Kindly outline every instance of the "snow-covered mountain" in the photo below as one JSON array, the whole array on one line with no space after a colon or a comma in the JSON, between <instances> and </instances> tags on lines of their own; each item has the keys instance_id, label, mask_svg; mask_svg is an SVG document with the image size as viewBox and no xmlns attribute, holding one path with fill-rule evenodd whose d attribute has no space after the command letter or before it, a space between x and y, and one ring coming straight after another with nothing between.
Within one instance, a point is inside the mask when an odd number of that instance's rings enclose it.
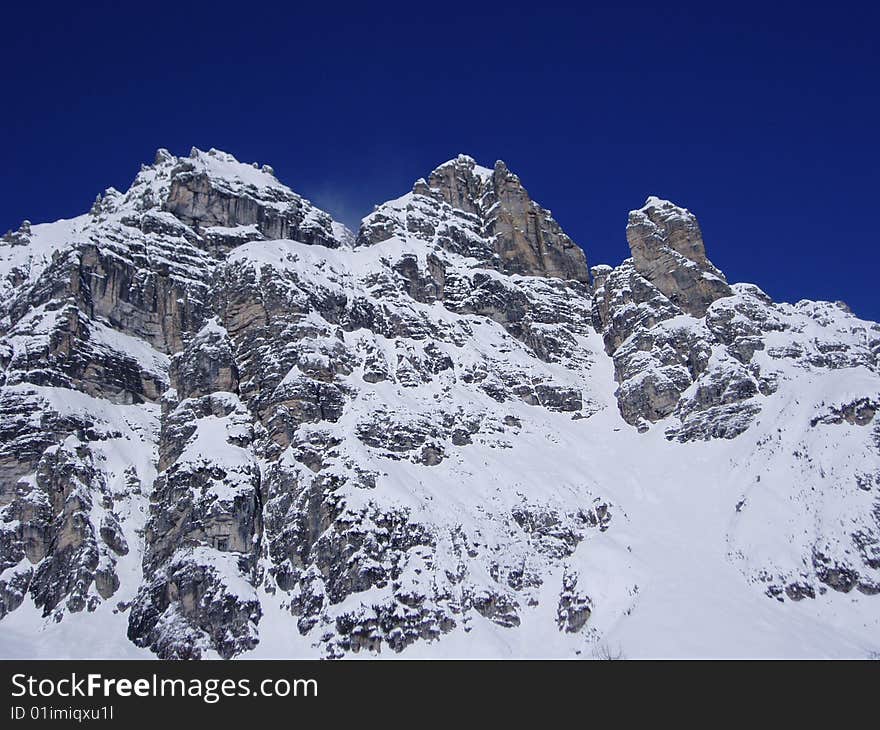
<instances>
[{"instance_id":1,"label":"snow-covered mountain","mask_svg":"<svg viewBox=\"0 0 880 730\"><path fill-rule=\"evenodd\" d=\"M708 260L697 220L688 210L653 197L630 215L626 236L632 256L616 267L587 265L583 252L500 161L491 170L462 155L440 166L403 196L377 207L355 234L278 181L270 167L241 164L225 152L195 150L185 159L161 150L124 193L109 188L82 217L10 231L0 245L0 657L281 657L402 656L417 657L876 656L880 645L880 325L860 320L839 302L775 303L754 284L731 284Z\"/></svg>"}]
</instances>

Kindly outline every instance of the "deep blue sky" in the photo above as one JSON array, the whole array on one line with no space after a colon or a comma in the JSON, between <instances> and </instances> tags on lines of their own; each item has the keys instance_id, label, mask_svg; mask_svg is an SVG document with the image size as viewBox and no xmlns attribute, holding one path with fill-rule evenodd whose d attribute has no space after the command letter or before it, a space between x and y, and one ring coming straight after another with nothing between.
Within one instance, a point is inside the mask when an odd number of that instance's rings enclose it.
<instances>
[{"instance_id":1,"label":"deep blue sky","mask_svg":"<svg viewBox=\"0 0 880 730\"><path fill-rule=\"evenodd\" d=\"M313 3L188 3L5 3L0 46L0 165L3 172L0 230L82 213L105 186L125 188L158 146L185 155L191 146L223 148L245 161L268 162L283 181L351 225L378 203L408 191L414 179L461 151L488 165L502 158L587 252L590 263L617 263L628 255L624 233L627 212L653 193L687 206L699 216L710 257L734 281L754 281L779 300L806 298L844 299L862 316L880 320L878 289L880 82L877 35L880 19L877 3L695 3L690 7L661 4L597 9L487 2Z\"/></svg>"}]
</instances>

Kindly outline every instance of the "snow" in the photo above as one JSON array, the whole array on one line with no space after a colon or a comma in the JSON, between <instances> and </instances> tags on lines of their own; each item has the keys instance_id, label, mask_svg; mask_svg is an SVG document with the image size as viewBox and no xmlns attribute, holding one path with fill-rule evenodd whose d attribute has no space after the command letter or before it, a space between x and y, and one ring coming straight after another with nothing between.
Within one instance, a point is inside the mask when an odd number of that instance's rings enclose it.
<instances>
[{"instance_id":1,"label":"snow","mask_svg":"<svg viewBox=\"0 0 880 730\"><path fill-rule=\"evenodd\" d=\"M266 169L252 164L241 163L229 154L212 148L206 152L193 147L189 158L197 172L203 173L214 179L226 182L231 182L260 189L282 186L274 175Z\"/></svg>"},{"instance_id":2,"label":"snow","mask_svg":"<svg viewBox=\"0 0 880 730\"><path fill-rule=\"evenodd\" d=\"M54 253L67 247L80 236L90 216L82 215L71 219L61 219L52 223L33 225L26 245L13 245L0 240L0 272L4 273L16 271L22 273L26 284L36 281L50 263ZM0 280L0 299L7 300L12 293L13 288L4 275Z\"/></svg>"},{"instance_id":3,"label":"snow","mask_svg":"<svg viewBox=\"0 0 880 730\"><path fill-rule=\"evenodd\" d=\"M726 535L736 514L734 504L741 497L741 476L732 466L742 462L753 449L753 439L684 445L666 442L660 429L638 435L609 408L590 419L573 421L533 410L531 428L518 436L514 450L463 448L457 458L434 468L429 481L415 467L403 463L385 464L396 501L421 510L421 516L486 529L479 515L481 506L500 512L519 489L535 500L562 500L577 505L596 492L618 507L621 523L581 543L572 559L596 607L591 620L596 637L572 637L558 631L549 615L555 608L556 575L548 575L537 607L524 611L521 627L507 629L477 617L470 633L459 629L435 643L418 643L406 651L406 657L592 657L600 643L620 649L626 658L699 657L864 657L880 649L880 621L872 597L857 594L824 596L823 600L780 605L746 584L737 567L728 560ZM301 649L301 637L282 635L256 650L254 657L294 656ZM382 598L375 593L354 595L366 605ZM352 596L338 611L351 610ZM517 414L527 418L527 406Z\"/></svg>"},{"instance_id":4,"label":"snow","mask_svg":"<svg viewBox=\"0 0 880 730\"><path fill-rule=\"evenodd\" d=\"M646 200L645 204L638 210L641 212L653 208L670 208L683 215L689 214L688 210L670 201L653 195L649 195Z\"/></svg>"},{"instance_id":5,"label":"snow","mask_svg":"<svg viewBox=\"0 0 880 730\"><path fill-rule=\"evenodd\" d=\"M153 348L143 340L107 326L100 322L92 322L89 337L90 341L96 345L98 349L104 349L115 355L126 357L136 362L147 372L161 374L167 373L169 365L169 357Z\"/></svg>"},{"instance_id":6,"label":"snow","mask_svg":"<svg viewBox=\"0 0 880 730\"><path fill-rule=\"evenodd\" d=\"M221 236L245 239L249 237L254 237L258 238L262 236L256 223L251 225L227 226L210 226L203 229L207 236L217 235Z\"/></svg>"},{"instance_id":7,"label":"snow","mask_svg":"<svg viewBox=\"0 0 880 730\"><path fill-rule=\"evenodd\" d=\"M117 607L132 600L141 581L143 552L142 532L149 512L149 492L156 475L156 439L158 435L158 407L149 403L138 406L112 404L66 389L28 386L45 404L42 409L55 409L66 415L97 415L106 430L118 432L122 435L89 444L97 467L105 479L120 516L123 533L130 550L126 555L116 556L116 572L120 579L120 588L110 601L101 601L95 610L66 614L61 622L52 615L44 617L28 595L20 607L3 618L0 634L0 656L4 659L56 659L61 657L83 659L98 657L110 659L149 659L153 654L124 639L127 629L127 613ZM143 487L142 493L132 493L126 483L126 470L131 471ZM102 511L100 500L95 498L92 509L98 514ZM25 386L15 386L23 392Z\"/></svg>"},{"instance_id":8,"label":"snow","mask_svg":"<svg viewBox=\"0 0 880 730\"><path fill-rule=\"evenodd\" d=\"M206 546L197 546L188 549L178 550L172 561L172 565L179 563L184 564L190 562L200 565L208 566L222 576L223 584L226 593L234 596L243 601L256 599L256 590L248 581L242 573L238 565L238 554L227 552L222 552Z\"/></svg>"},{"instance_id":9,"label":"snow","mask_svg":"<svg viewBox=\"0 0 880 730\"><path fill-rule=\"evenodd\" d=\"M464 166L470 168L472 172L484 182L491 180L494 175L494 170L488 168L477 164L474 158L465 154L460 154L455 158L451 159L443 163L435 169L439 170L449 166Z\"/></svg>"},{"instance_id":10,"label":"snow","mask_svg":"<svg viewBox=\"0 0 880 730\"><path fill-rule=\"evenodd\" d=\"M245 449L228 443L229 436L233 434L236 427L230 418L222 418L212 415L197 419L195 423L196 429L193 437L187 444L180 458L181 462L200 463L210 466L219 465L230 469L250 465L252 461L251 453Z\"/></svg>"}]
</instances>

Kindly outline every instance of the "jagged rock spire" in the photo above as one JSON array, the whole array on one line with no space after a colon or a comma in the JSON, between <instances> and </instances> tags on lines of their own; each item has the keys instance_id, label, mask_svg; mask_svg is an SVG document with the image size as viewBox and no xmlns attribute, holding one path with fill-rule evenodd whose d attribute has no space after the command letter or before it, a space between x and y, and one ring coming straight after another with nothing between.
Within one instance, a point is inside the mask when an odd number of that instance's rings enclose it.
<instances>
[{"instance_id":1,"label":"jagged rock spire","mask_svg":"<svg viewBox=\"0 0 880 730\"><path fill-rule=\"evenodd\" d=\"M653 284L676 305L686 312L695 316L703 316L711 302L732 293L723 274L707 259L701 231L696 217L689 210L651 195L642 208L630 212L626 233L636 270Z\"/></svg>"},{"instance_id":2,"label":"jagged rock spire","mask_svg":"<svg viewBox=\"0 0 880 730\"><path fill-rule=\"evenodd\" d=\"M561 278L586 283L589 277L585 254L562 229L550 212L532 200L517 175L513 174L501 160L492 169L481 166L470 156L460 155L436 167L426 179L417 180L411 193L381 206L363 221L358 238L359 245L371 245L395 236L431 240L446 249L481 259L504 273Z\"/></svg>"}]
</instances>

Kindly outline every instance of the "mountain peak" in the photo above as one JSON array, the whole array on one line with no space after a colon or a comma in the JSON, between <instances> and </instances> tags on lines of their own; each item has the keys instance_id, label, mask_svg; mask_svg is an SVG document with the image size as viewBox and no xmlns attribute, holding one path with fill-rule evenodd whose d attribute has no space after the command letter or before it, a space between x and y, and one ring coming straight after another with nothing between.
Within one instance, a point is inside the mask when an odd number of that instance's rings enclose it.
<instances>
[{"instance_id":1,"label":"mountain peak","mask_svg":"<svg viewBox=\"0 0 880 730\"><path fill-rule=\"evenodd\" d=\"M669 200L653 195L649 195L644 204L639 210L642 211L646 211L653 208L680 211L686 214L689 213L686 208L680 206Z\"/></svg>"},{"instance_id":2,"label":"mountain peak","mask_svg":"<svg viewBox=\"0 0 880 730\"><path fill-rule=\"evenodd\" d=\"M153 164L158 165L165 163L170 162L176 159L168 149L164 148L158 148L156 151Z\"/></svg>"},{"instance_id":3,"label":"mountain peak","mask_svg":"<svg viewBox=\"0 0 880 730\"><path fill-rule=\"evenodd\" d=\"M188 158L181 160L179 164L198 173L206 175L214 179L226 181L230 183L243 185L258 189L262 189L281 186L271 167L254 162L249 164L240 162L231 154L214 148L204 151L193 147Z\"/></svg>"},{"instance_id":4,"label":"mountain peak","mask_svg":"<svg viewBox=\"0 0 880 730\"><path fill-rule=\"evenodd\" d=\"M494 173L494 170L481 165L472 156L465 154L460 154L455 157L437 166L432 173L432 175L436 174L446 168L451 167L457 169L467 170L484 181L488 181Z\"/></svg>"},{"instance_id":5,"label":"mountain peak","mask_svg":"<svg viewBox=\"0 0 880 730\"><path fill-rule=\"evenodd\" d=\"M655 196L649 196L643 208L630 211L626 234L636 270L687 313L702 316L710 304L717 299L732 294L724 276L707 258L701 230L696 216L685 208Z\"/></svg>"},{"instance_id":6,"label":"mountain peak","mask_svg":"<svg viewBox=\"0 0 880 730\"><path fill-rule=\"evenodd\" d=\"M589 275L584 253L561 228L549 211L532 200L517 176L511 173L502 161L496 162L494 170L481 166L470 156L462 154L439 165L426 178L419 178L408 195L378 206L362 223L358 238L358 245L371 245L395 238L402 241L411 238L432 241L440 248L474 257L485 265L506 273L567 279L588 283Z\"/></svg>"}]
</instances>

